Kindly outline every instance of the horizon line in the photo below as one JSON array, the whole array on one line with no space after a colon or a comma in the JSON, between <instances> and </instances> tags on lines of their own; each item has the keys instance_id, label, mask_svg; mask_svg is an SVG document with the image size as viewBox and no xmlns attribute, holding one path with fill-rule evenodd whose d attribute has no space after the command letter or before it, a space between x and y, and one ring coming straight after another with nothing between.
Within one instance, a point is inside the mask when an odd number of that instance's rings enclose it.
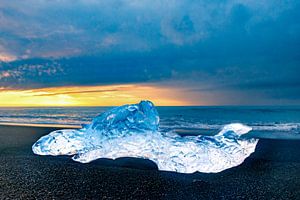
<instances>
[{"instance_id":1,"label":"horizon line","mask_svg":"<svg viewBox=\"0 0 300 200\"><path fill-rule=\"evenodd\" d=\"M269 107L283 107L300 106L300 104L289 104L285 105L281 104L276 104L272 105L268 104L239 104L226 104L222 105L155 105L155 107L253 107L258 106L258 107L262 106ZM0 108L55 108L62 107L66 108L79 107L102 107L114 107L123 106L121 105L96 105L92 106L88 105L81 105L77 106L71 105L72 106L64 105L58 106L60 105L56 106L0 106ZM130 105L130 103L126 104L122 104L125 105Z\"/></svg>"}]
</instances>

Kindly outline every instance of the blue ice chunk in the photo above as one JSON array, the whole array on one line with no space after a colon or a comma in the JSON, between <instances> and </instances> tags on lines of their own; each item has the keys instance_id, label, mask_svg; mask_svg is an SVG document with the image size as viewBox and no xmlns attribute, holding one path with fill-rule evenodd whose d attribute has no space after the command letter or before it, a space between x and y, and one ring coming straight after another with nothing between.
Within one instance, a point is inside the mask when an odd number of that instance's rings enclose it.
<instances>
[{"instance_id":1,"label":"blue ice chunk","mask_svg":"<svg viewBox=\"0 0 300 200\"><path fill-rule=\"evenodd\" d=\"M87 163L99 158L106 158L115 159L121 157L131 157L146 158L151 160L157 164L160 170L173 171L185 173L190 173L198 171L207 173L212 172L219 172L238 165L242 163L255 149L258 140L241 138L239 137L251 131L251 127L240 124L231 124L224 126L222 130L215 136L190 136L182 137L175 134L158 132L159 118L157 111L152 102L148 101L142 101L138 104L126 105L114 108L98 116L88 125L78 130L67 129L65 130L58 130L40 138L32 147L34 153L40 155L74 155L73 160L83 163Z\"/></svg>"},{"instance_id":2,"label":"blue ice chunk","mask_svg":"<svg viewBox=\"0 0 300 200\"><path fill-rule=\"evenodd\" d=\"M152 102L148 101L142 101L138 104L129 105L125 105L118 107L114 108L96 117L92 122L86 129L98 130L100 131L104 130L113 132L118 131L121 135L123 132L134 131L147 131L145 130L154 131L158 131L159 119L158 113Z\"/></svg>"}]
</instances>

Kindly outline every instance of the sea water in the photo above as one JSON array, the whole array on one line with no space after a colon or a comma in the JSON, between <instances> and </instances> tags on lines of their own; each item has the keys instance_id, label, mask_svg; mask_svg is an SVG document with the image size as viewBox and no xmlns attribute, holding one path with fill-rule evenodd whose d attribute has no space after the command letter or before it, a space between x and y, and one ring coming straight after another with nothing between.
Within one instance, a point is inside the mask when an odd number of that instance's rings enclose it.
<instances>
[{"instance_id":1,"label":"sea water","mask_svg":"<svg viewBox=\"0 0 300 200\"><path fill-rule=\"evenodd\" d=\"M232 123L241 123L253 128L249 135L255 137L261 138L300 139L300 106L181 106L169 106L161 107L157 107L160 118L160 124L159 129L165 131L174 131L183 135L208 135L217 133L224 125ZM74 125L79 126L90 123L94 117L112 108L113 107L27 107L23 108L19 107L11 108L0 108L0 123L50 124L57 125Z\"/></svg>"}]
</instances>

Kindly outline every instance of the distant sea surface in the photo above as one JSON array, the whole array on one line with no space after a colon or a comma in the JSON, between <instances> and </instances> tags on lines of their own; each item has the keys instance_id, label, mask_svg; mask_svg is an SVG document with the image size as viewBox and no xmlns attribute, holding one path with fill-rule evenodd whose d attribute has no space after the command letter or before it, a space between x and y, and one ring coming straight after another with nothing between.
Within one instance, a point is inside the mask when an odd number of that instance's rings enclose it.
<instances>
[{"instance_id":1,"label":"distant sea surface","mask_svg":"<svg viewBox=\"0 0 300 200\"><path fill-rule=\"evenodd\" d=\"M179 133L190 135L201 134L216 134L225 124L234 123L242 123L253 128L252 133L254 137L289 139L300 139L300 106L285 106L281 107L267 106L251 107L245 106L241 107L237 106L211 107L202 106L192 107L188 106L178 107L157 107L160 117L160 127L161 131L175 131ZM112 107L37 107L19 108L0 108L0 123L40 124L69 125L74 125L79 126L83 124L87 124L91 122L93 118Z\"/></svg>"}]
</instances>

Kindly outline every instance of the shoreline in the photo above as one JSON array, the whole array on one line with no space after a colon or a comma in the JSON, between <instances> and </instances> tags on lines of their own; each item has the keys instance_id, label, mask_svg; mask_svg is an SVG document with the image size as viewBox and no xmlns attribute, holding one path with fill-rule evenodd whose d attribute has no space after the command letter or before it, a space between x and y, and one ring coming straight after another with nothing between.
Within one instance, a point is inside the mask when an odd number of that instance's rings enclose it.
<instances>
[{"instance_id":1,"label":"shoreline","mask_svg":"<svg viewBox=\"0 0 300 200\"><path fill-rule=\"evenodd\" d=\"M242 136L247 138L249 137L259 139L265 139L284 140L300 140L300 133L289 132L267 131L262 131L252 130L244 136ZM4 122L0 122L0 126L19 127L43 128L65 129L80 129L83 127L79 125L65 124L58 124L26 123ZM221 130L215 129L210 129L202 128L204 129L197 128L194 128L190 129L174 129L174 130L178 135L185 136L196 136L200 135L207 136L211 136L216 134Z\"/></svg>"},{"instance_id":2,"label":"shoreline","mask_svg":"<svg viewBox=\"0 0 300 200\"><path fill-rule=\"evenodd\" d=\"M0 126L10 126L15 127L13 126L20 127L35 127L52 128L71 128L78 129L82 128L82 126L76 125L60 124L44 124L40 123L42 124L36 123L23 123L7 122L0 122Z\"/></svg>"}]
</instances>

